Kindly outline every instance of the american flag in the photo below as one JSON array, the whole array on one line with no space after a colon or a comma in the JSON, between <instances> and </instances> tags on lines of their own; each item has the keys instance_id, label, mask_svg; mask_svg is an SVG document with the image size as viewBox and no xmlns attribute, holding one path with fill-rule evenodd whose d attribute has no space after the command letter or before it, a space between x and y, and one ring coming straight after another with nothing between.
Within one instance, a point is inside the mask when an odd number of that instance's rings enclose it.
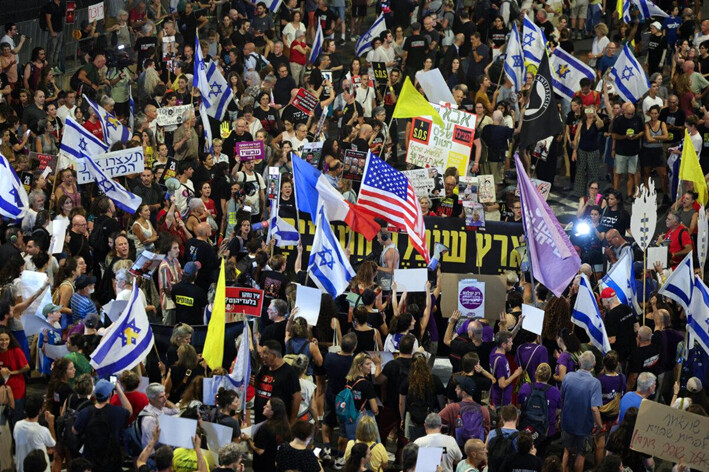
<instances>
[{"instance_id":1,"label":"american flag","mask_svg":"<svg viewBox=\"0 0 709 472\"><path fill-rule=\"evenodd\" d=\"M426 243L426 235L423 217L419 202L407 177L402 173L396 170L370 152L368 156L357 203L360 208L375 217L383 219L398 229L406 230L415 248L424 258L427 264L430 260Z\"/></svg>"}]
</instances>

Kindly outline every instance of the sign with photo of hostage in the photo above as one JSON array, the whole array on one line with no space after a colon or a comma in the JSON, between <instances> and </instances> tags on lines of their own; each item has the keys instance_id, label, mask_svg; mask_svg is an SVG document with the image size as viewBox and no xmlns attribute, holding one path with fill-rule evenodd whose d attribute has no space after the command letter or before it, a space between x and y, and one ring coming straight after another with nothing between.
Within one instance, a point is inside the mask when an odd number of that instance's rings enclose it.
<instances>
[{"instance_id":1,"label":"sign with photo of hostage","mask_svg":"<svg viewBox=\"0 0 709 472\"><path fill-rule=\"evenodd\" d=\"M441 198L443 189L442 180L435 177L440 175L435 168L430 168L428 169L418 169L403 171L403 173L409 180L417 197L421 197L425 196L431 198Z\"/></svg>"},{"instance_id":2,"label":"sign with photo of hostage","mask_svg":"<svg viewBox=\"0 0 709 472\"><path fill-rule=\"evenodd\" d=\"M356 181L361 181L366 163L367 155L367 151L362 151L349 149L344 151L344 167L343 178L346 179Z\"/></svg>"}]
</instances>

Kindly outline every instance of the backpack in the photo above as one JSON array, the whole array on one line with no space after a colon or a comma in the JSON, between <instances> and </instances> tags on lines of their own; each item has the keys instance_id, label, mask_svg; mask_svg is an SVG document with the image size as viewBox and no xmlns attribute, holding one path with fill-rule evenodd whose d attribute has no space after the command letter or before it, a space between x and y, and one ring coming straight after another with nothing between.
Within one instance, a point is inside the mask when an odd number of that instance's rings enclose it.
<instances>
[{"instance_id":1,"label":"backpack","mask_svg":"<svg viewBox=\"0 0 709 472\"><path fill-rule=\"evenodd\" d=\"M547 436L549 425L548 402L546 397L546 393L550 386L546 385L540 389L536 388L532 383L532 392L526 400L524 406L520 419L520 429L528 431L532 436L536 445L539 445Z\"/></svg>"},{"instance_id":2,"label":"backpack","mask_svg":"<svg viewBox=\"0 0 709 472\"><path fill-rule=\"evenodd\" d=\"M112 406L108 404L99 410L92 405L84 433L84 448L83 455L92 462L97 470L108 471L117 471L121 470L122 459L120 443L113 433L113 429L108 418L107 410Z\"/></svg>"},{"instance_id":3,"label":"backpack","mask_svg":"<svg viewBox=\"0 0 709 472\"><path fill-rule=\"evenodd\" d=\"M520 18L521 14L521 9L518 1L516 0L506 0L507 3L509 3L509 8L510 10L509 15L509 19L510 21L517 20Z\"/></svg>"},{"instance_id":4,"label":"backpack","mask_svg":"<svg viewBox=\"0 0 709 472\"><path fill-rule=\"evenodd\" d=\"M336 414L339 420L346 424L353 424L357 419L360 412L355 408L354 401L354 396L351 390L359 383L365 379L358 379L352 386L346 385L345 388L336 395L335 408ZM364 409L364 403L362 409Z\"/></svg>"},{"instance_id":5,"label":"backpack","mask_svg":"<svg viewBox=\"0 0 709 472\"><path fill-rule=\"evenodd\" d=\"M411 395L407 396L407 403L406 410L409 412L411 421L419 426L423 425L426 417L431 411L430 391L428 388L423 398L417 395Z\"/></svg>"},{"instance_id":6,"label":"backpack","mask_svg":"<svg viewBox=\"0 0 709 472\"><path fill-rule=\"evenodd\" d=\"M460 412L456 418L455 431L455 436L457 444L462 448L468 439L475 438L485 441L484 420L480 405L474 402L460 402Z\"/></svg>"},{"instance_id":7,"label":"backpack","mask_svg":"<svg viewBox=\"0 0 709 472\"><path fill-rule=\"evenodd\" d=\"M104 223L108 220L104 220L99 224L95 224L93 230L90 234L88 240L89 240L89 244L92 249L94 254L107 254L109 251L108 243L108 239L105 233L105 225Z\"/></svg>"},{"instance_id":8,"label":"backpack","mask_svg":"<svg viewBox=\"0 0 709 472\"><path fill-rule=\"evenodd\" d=\"M142 420L147 416L154 416L143 408L127 429L125 434L126 438L126 454L131 457L136 457L143 451L142 438Z\"/></svg>"},{"instance_id":9,"label":"backpack","mask_svg":"<svg viewBox=\"0 0 709 472\"><path fill-rule=\"evenodd\" d=\"M65 403L65 411L56 421L56 426L55 430L57 442L61 443L66 448L73 453L78 452L84 439L78 436L73 433L72 428L76 419L78 412L87 406L91 405L91 400L89 399L84 400L76 409L70 407L72 397L76 397L76 394L71 394Z\"/></svg>"},{"instance_id":10,"label":"backpack","mask_svg":"<svg viewBox=\"0 0 709 472\"><path fill-rule=\"evenodd\" d=\"M518 434L518 430L506 437L502 432L500 428L495 428L496 436L488 443L488 472L498 472L501 468L502 464L506 458L510 456L516 452L514 441Z\"/></svg>"}]
</instances>

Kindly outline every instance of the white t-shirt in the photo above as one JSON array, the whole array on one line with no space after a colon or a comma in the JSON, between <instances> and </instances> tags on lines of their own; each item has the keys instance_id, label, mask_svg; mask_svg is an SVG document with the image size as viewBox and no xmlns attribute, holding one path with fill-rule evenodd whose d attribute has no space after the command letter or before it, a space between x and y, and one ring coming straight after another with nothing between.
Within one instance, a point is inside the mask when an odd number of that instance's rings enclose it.
<instances>
[{"instance_id":1,"label":"white t-shirt","mask_svg":"<svg viewBox=\"0 0 709 472\"><path fill-rule=\"evenodd\" d=\"M395 53L393 47L386 48L380 46L374 51L373 58L373 62L382 62L387 63L391 62L395 60ZM391 66L387 66L387 71L390 72L392 68Z\"/></svg>"},{"instance_id":2,"label":"white t-shirt","mask_svg":"<svg viewBox=\"0 0 709 472\"><path fill-rule=\"evenodd\" d=\"M664 100L658 96L653 99L648 94L643 100L642 105L642 109L644 122L648 122L650 119L649 114L649 110L652 106L657 105L662 109L664 105Z\"/></svg>"},{"instance_id":3,"label":"white t-shirt","mask_svg":"<svg viewBox=\"0 0 709 472\"><path fill-rule=\"evenodd\" d=\"M23 462L27 455L32 451L38 449L44 451L48 466L45 471L49 472L51 463L47 454L47 448L55 447L56 444L50 433L49 429L36 422L31 422L26 420L22 420L16 423L13 434L16 446L15 464L18 472L23 472Z\"/></svg>"},{"instance_id":4,"label":"white t-shirt","mask_svg":"<svg viewBox=\"0 0 709 472\"><path fill-rule=\"evenodd\" d=\"M299 30L305 33L306 29L303 23L301 21L297 30L292 23L288 23L283 29L282 35L285 36L286 47L290 47L291 42L296 38L295 33Z\"/></svg>"},{"instance_id":5,"label":"white t-shirt","mask_svg":"<svg viewBox=\"0 0 709 472\"><path fill-rule=\"evenodd\" d=\"M448 435L444 435L440 433L426 435L415 440L414 443L421 447L439 447L443 448L443 454L440 466L444 472L454 472L456 465L463 457L459 447L454 437Z\"/></svg>"},{"instance_id":6,"label":"white t-shirt","mask_svg":"<svg viewBox=\"0 0 709 472\"><path fill-rule=\"evenodd\" d=\"M309 408L316 389L316 384L309 380L301 378L299 380L302 398L298 413L298 417L302 416L307 412Z\"/></svg>"}]
</instances>

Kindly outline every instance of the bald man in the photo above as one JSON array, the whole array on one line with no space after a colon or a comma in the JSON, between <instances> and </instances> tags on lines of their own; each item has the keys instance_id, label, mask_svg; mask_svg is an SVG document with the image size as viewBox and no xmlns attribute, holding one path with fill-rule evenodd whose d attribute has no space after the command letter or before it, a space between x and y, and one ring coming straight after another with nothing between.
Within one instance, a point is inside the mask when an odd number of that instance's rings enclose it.
<instances>
[{"instance_id":1,"label":"bald man","mask_svg":"<svg viewBox=\"0 0 709 472\"><path fill-rule=\"evenodd\" d=\"M360 151L364 151L366 152L369 148L369 142L372 137L373 133L373 129L371 125L367 124L362 124L357 138L352 141L352 147Z\"/></svg>"},{"instance_id":2,"label":"bald man","mask_svg":"<svg viewBox=\"0 0 709 472\"><path fill-rule=\"evenodd\" d=\"M210 241L210 237L212 232L210 225L206 222L202 222L197 225L195 229L195 236L187 241L185 248L185 257L186 261L195 261L201 263L201 268L198 273L194 283L207 293L211 284L217 281L219 270L219 261L215 250Z\"/></svg>"},{"instance_id":3,"label":"bald man","mask_svg":"<svg viewBox=\"0 0 709 472\"><path fill-rule=\"evenodd\" d=\"M608 245L605 252L608 262L608 270L610 270L615 263L627 252L632 259L632 251L631 244L622 236L618 230L614 229L610 229L605 234L605 238Z\"/></svg>"},{"instance_id":4,"label":"bald man","mask_svg":"<svg viewBox=\"0 0 709 472\"><path fill-rule=\"evenodd\" d=\"M685 61L682 65L683 74L687 75L690 81L690 87L697 99L704 95L709 91L709 82L702 74L695 71L695 65L693 61Z\"/></svg>"},{"instance_id":5,"label":"bald man","mask_svg":"<svg viewBox=\"0 0 709 472\"><path fill-rule=\"evenodd\" d=\"M71 254L75 257L82 257L87 267L87 271L91 271L93 260L89 246L88 239L89 234L88 229L87 222L85 217L77 214L71 219L71 227L69 233L69 238L68 247Z\"/></svg>"}]
</instances>

